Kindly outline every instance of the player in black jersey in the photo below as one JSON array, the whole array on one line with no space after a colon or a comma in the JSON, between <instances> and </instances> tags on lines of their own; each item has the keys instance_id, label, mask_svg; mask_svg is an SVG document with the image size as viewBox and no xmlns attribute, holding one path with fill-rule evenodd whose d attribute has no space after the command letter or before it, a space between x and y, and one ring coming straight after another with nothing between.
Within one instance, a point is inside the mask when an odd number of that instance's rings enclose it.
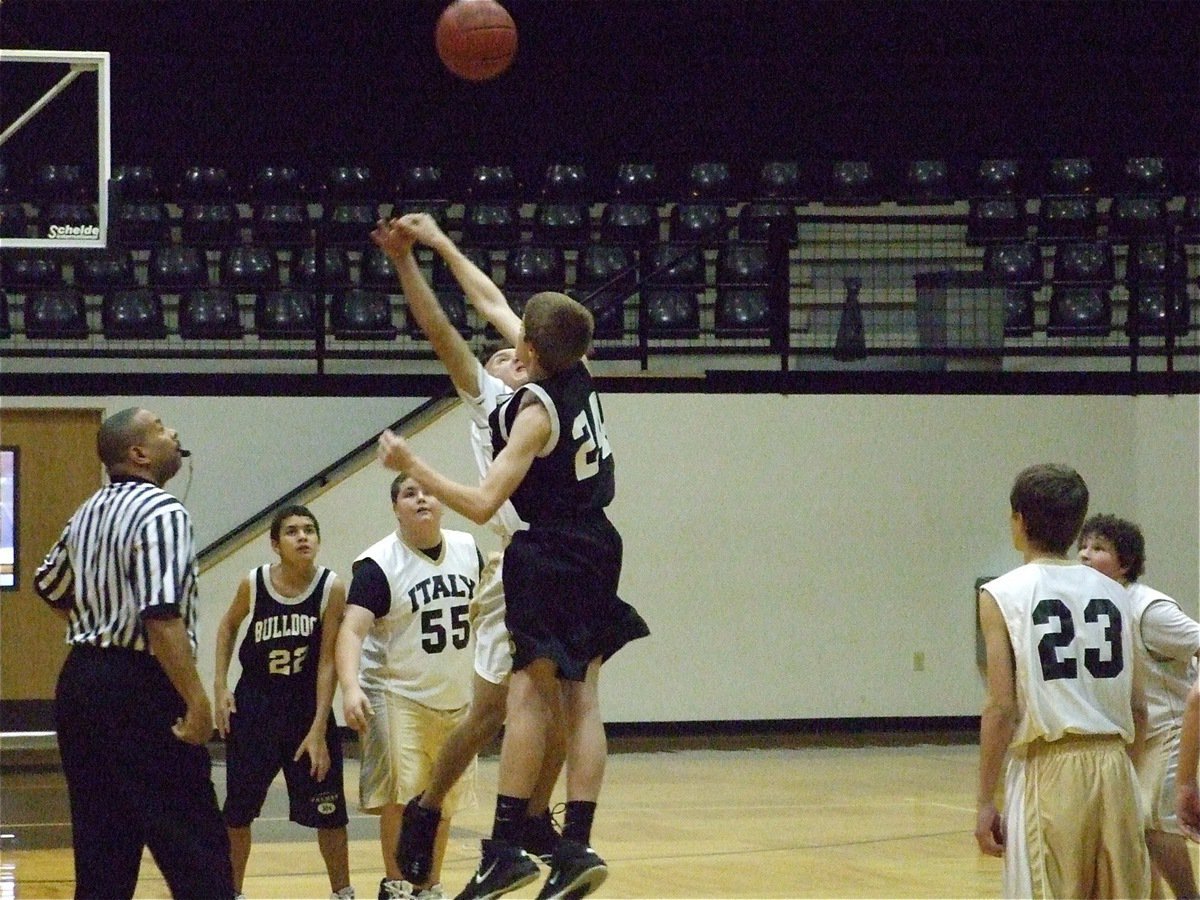
<instances>
[{"instance_id":1,"label":"player in black jersey","mask_svg":"<svg viewBox=\"0 0 1200 900\"><path fill-rule=\"evenodd\" d=\"M561 715L567 728L567 812L562 838L539 898L582 897L596 888L607 875L607 865L588 845L607 749L598 695L600 664L627 642L650 633L640 615L616 595L622 555L621 538L603 513L614 494L614 466L600 402L583 358L592 340L592 315L564 293L544 292L528 299L523 320L515 316L497 287L481 282L467 296L505 339L512 341L532 380L491 416L495 459L477 487L454 483L415 456L405 440L386 430L379 441L379 457L388 467L408 472L450 507L481 525L509 498L530 529L515 534L505 556L506 620L515 648L492 839L484 841L481 866L459 898L498 897L537 878L538 866L520 847L520 833L543 754L549 721Z\"/></svg>"},{"instance_id":2,"label":"player in black jersey","mask_svg":"<svg viewBox=\"0 0 1200 900\"><path fill-rule=\"evenodd\" d=\"M271 545L280 561L256 568L243 579L217 631L215 688L217 729L226 740L227 794L224 813L230 840L235 887L241 892L251 844L251 823L259 815L273 777L283 769L288 790L291 821L315 829L335 900L355 896L349 881L346 802L343 785L342 754L331 707L336 682L333 649L346 601L346 588L338 576L315 562L320 545L319 523L307 507L292 505L277 511L270 526ZM251 618L237 656L243 670L233 694L227 689L227 679L234 638L247 615Z\"/></svg>"}]
</instances>

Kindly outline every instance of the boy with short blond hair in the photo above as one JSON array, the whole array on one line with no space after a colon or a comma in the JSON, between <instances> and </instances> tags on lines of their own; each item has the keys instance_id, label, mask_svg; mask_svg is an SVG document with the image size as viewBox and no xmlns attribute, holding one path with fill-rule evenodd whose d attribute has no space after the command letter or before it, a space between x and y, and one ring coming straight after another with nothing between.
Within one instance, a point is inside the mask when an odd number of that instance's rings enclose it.
<instances>
[{"instance_id":1,"label":"boy with short blond hair","mask_svg":"<svg viewBox=\"0 0 1200 900\"><path fill-rule=\"evenodd\" d=\"M406 878L420 884L430 869L443 798L473 758L496 738L504 722L512 658L511 639L506 625L501 552L489 560L474 602L472 617L476 650L474 683L469 714L444 742L424 792L406 803L398 853L400 867ZM476 359L466 341L449 320L418 265L413 248L418 237L434 246L449 246L449 240L429 214L411 214L400 220L380 221L371 237L394 264L411 316L425 334L471 416L469 439L480 476L484 475L494 459L488 417L530 379L513 346L499 340L485 342ZM540 774L532 796L521 846L530 853L548 862L560 838L547 807L566 752L561 727L552 728ZM466 295L499 291L495 284L467 258L450 254L450 270ZM527 527L509 503L504 503L488 524L505 549L516 532Z\"/></svg>"},{"instance_id":2,"label":"boy with short blond hair","mask_svg":"<svg viewBox=\"0 0 1200 900\"><path fill-rule=\"evenodd\" d=\"M568 736L566 817L562 840L551 861L551 872L538 897L583 897L605 879L608 866L590 846L592 824L603 775L606 747L598 688L601 663L629 641L650 633L640 615L616 595L622 556L621 538L604 513L614 494L614 465L600 401L583 358L591 341L592 317L588 310L563 293L536 293L526 303L524 321L515 315L499 291L474 294L470 299L502 336L511 341L532 379L490 417L495 459L477 487L455 483L419 459L404 439L386 430L380 439L379 457L388 467L410 472L448 505L481 525L509 498L529 528L516 534L505 553L506 620L515 648L507 721L501 755L497 803L491 839L484 841L481 866L459 898L497 897L538 878L538 866L520 847L521 831L543 755L550 721L564 717ZM454 259L458 249L441 245L439 252Z\"/></svg>"}]
</instances>

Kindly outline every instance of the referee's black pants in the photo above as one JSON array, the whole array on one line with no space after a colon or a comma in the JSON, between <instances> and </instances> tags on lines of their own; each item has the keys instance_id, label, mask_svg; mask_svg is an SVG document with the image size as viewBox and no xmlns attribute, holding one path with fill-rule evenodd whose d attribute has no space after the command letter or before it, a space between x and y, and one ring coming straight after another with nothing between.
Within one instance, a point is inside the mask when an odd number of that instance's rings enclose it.
<instances>
[{"instance_id":1,"label":"referee's black pants","mask_svg":"<svg viewBox=\"0 0 1200 900\"><path fill-rule=\"evenodd\" d=\"M174 897L220 900L234 896L227 832L221 818L211 777L211 764L207 749L178 740L170 727L185 712L185 704L151 654L129 650L76 646L71 650L58 679L55 706L57 737L70 798L77 898L130 898L135 892L143 849L148 846Z\"/></svg>"}]
</instances>

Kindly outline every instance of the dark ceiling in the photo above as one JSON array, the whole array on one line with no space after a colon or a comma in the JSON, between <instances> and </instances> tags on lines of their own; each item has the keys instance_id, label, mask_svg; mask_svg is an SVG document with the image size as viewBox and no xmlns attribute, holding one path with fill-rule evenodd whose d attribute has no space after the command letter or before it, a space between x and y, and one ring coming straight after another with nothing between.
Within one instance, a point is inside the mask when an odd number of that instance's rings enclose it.
<instances>
[{"instance_id":1,"label":"dark ceiling","mask_svg":"<svg viewBox=\"0 0 1200 900\"><path fill-rule=\"evenodd\" d=\"M0 9L0 41L5 47L105 50L112 52L114 158L166 166L198 161L235 167L298 159L313 165L352 160L385 164L396 159L507 161L532 167L550 160L614 161L624 159L756 161L773 158L975 158L992 155L1049 156L1196 155L1200 121L1200 4L1188 2L798 2L791 0L507 0L521 35L518 55L511 71L491 82L473 85L448 75L434 56L432 30L443 3L420 0L186 0L80 2L5 0ZM36 157L69 153L71 112L4 150L16 170L33 156L28 143L44 142ZM39 90L28 71L15 80L6 72L5 125L20 112L16 103Z\"/></svg>"}]
</instances>

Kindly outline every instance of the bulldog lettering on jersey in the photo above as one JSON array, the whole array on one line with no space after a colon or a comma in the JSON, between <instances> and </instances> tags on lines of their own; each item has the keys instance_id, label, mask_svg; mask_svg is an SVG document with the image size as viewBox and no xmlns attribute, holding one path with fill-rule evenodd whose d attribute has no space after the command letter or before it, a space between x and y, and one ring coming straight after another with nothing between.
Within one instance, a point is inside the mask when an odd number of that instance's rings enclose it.
<instances>
[{"instance_id":1,"label":"bulldog lettering on jersey","mask_svg":"<svg viewBox=\"0 0 1200 900\"><path fill-rule=\"evenodd\" d=\"M285 637L301 636L306 637L311 635L318 622L318 617L299 613L293 613L272 616L256 621L253 630L253 640L257 643Z\"/></svg>"},{"instance_id":2,"label":"bulldog lettering on jersey","mask_svg":"<svg viewBox=\"0 0 1200 900\"><path fill-rule=\"evenodd\" d=\"M416 613L422 606L439 599L447 597L463 597L469 600L473 598L476 582L459 574L448 573L444 574L436 574L415 585L408 593L412 612Z\"/></svg>"}]
</instances>

